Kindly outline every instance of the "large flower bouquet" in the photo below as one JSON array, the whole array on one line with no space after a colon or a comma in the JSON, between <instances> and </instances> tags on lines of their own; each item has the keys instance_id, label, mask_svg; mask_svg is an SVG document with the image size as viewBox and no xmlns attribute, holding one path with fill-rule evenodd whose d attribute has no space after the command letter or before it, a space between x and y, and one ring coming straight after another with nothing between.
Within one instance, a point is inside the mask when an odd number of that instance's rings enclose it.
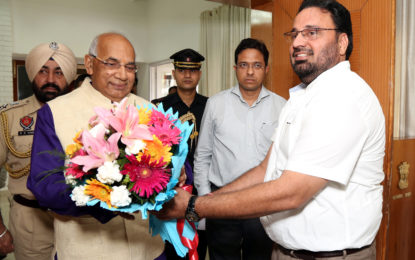
<instances>
[{"instance_id":1,"label":"large flower bouquet","mask_svg":"<svg viewBox=\"0 0 415 260\"><path fill-rule=\"evenodd\" d=\"M69 161L65 171L65 179L72 189L71 197L77 206L92 206L99 203L100 207L113 211L130 212L141 211L143 219L148 217L148 210L160 210L163 204L172 198L177 193L173 190L176 185L188 151L187 142L193 126L189 126L188 122L182 123L178 118L178 114L173 114L171 108L165 112L161 104L157 108L152 105L138 107L127 104L127 99L123 99L120 103L116 103L112 109L95 108L95 115L89 120L89 129L82 130L73 138L74 143L67 146L65 152ZM176 243L170 238L176 236L177 230L169 227L171 223L157 220L151 217L150 222L154 234L160 233L163 239ZM181 256L187 252L181 245L176 248ZM187 223L187 231L194 234L193 228Z\"/></svg>"}]
</instances>

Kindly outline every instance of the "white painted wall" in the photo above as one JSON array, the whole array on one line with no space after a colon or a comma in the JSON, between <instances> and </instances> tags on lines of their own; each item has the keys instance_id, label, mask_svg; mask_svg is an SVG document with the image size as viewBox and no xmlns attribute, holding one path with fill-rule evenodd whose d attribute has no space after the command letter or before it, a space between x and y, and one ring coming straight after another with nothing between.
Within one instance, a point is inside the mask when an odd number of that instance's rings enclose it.
<instances>
[{"instance_id":1,"label":"white painted wall","mask_svg":"<svg viewBox=\"0 0 415 260\"><path fill-rule=\"evenodd\" d=\"M12 32L11 27L10 4L10 0L0 0L0 105L10 102L13 98L13 86L12 63Z\"/></svg>"},{"instance_id":2,"label":"white painted wall","mask_svg":"<svg viewBox=\"0 0 415 260\"><path fill-rule=\"evenodd\" d=\"M151 44L148 49L151 57L150 61L159 61L167 58L175 52L185 48L192 48L196 50L200 50L200 13L206 10L211 10L221 5L217 3L200 0L148 0L148 10L150 15L148 20L149 30L149 37L151 40Z\"/></svg>"},{"instance_id":3,"label":"white painted wall","mask_svg":"<svg viewBox=\"0 0 415 260\"><path fill-rule=\"evenodd\" d=\"M36 45L42 42L56 41L64 43L70 47L78 58L83 58L93 37L100 33L110 31L117 31L126 35L134 45L137 55L136 60L140 62L153 62L168 58L171 54L180 49L190 47L199 50L200 34L200 23L199 18L202 11L215 8L221 4L202 0L11 0L12 4L13 51L14 57L24 56Z\"/></svg>"},{"instance_id":4,"label":"white painted wall","mask_svg":"<svg viewBox=\"0 0 415 260\"><path fill-rule=\"evenodd\" d=\"M13 54L26 54L35 46L40 43L54 41L61 42L69 46L78 58L83 58L87 51L90 43L95 36L103 32L112 31L120 32L126 35L134 45L137 53L137 60L144 60L144 53L146 53L147 39L147 29L143 25L146 21L146 2L141 1L119 0L116 1L112 0L12 0L13 34L13 39L14 43L13 50Z\"/></svg>"},{"instance_id":5,"label":"white painted wall","mask_svg":"<svg viewBox=\"0 0 415 260\"><path fill-rule=\"evenodd\" d=\"M136 61L140 62L138 94L144 98L149 99L149 76L148 63L167 59L175 52L184 48L192 48L198 50L200 43L200 13L206 10L212 10L221 4L204 0L6 0L11 2L12 55L16 59L24 59L29 51L35 46L41 43L55 41L66 44L74 51L79 63L83 63L83 57L87 53L90 43L95 36L103 32L114 31L122 33L132 42L136 52ZM5 96L2 103L8 100L12 101L12 90L7 87Z\"/></svg>"}]
</instances>

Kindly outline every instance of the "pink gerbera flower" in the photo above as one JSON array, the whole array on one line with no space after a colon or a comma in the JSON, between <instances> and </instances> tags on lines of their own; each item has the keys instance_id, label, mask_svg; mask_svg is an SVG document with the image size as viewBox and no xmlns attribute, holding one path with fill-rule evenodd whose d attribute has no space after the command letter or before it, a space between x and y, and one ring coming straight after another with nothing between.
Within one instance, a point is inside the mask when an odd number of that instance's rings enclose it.
<instances>
[{"instance_id":1,"label":"pink gerbera flower","mask_svg":"<svg viewBox=\"0 0 415 260\"><path fill-rule=\"evenodd\" d=\"M149 198L155 192L159 193L166 187L169 181L170 175L169 176L170 169L166 169L161 166L164 165L163 159L157 162L150 162L151 157L147 155L143 155L140 162L138 162L135 156L131 155L132 156L126 155L127 159L131 162L124 165L124 169L120 172L124 175L129 175L129 178L134 184L130 191L133 191L141 197Z\"/></svg>"},{"instance_id":2,"label":"pink gerbera flower","mask_svg":"<svg viewBox=\"0 0 415 260\"><path fill-rule=\"evenodd\" d=\"M181 138L180 135L181 131L173 124L167 125L169 124L165 124L155 127L153 126L149 127L149 131L153 134L158 137L158 138L163 144L164 145L172 146L174 144L179 144Z\"/></svg>"},{"instance_id":3,"label":"pink gerbera flower","mask_svg":"<svg viewBox=\"0 0 415 260\"><path fill-rule=\"evenodd\" d=\"M154 127L158 127L166 125L168 126L173 125L171 124L175 121L168 120L170 119L164 114L154 109L153 108L152 113L150 119L150 124L154 126Z\"/></svg>"}]
</instances>

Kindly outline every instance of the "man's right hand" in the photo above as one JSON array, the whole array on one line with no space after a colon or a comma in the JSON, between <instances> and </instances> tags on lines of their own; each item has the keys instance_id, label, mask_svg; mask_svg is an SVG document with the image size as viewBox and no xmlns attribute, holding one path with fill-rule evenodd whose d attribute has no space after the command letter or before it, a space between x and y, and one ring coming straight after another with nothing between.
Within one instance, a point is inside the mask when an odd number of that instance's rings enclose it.
<instances>
[{"instance_id":1,"label":"man's right hand","mask_svg":"<svg viewBox=\"0 0 415 260\"><path fill-rule=\"evenodd\" d=\"M11 234L8 229L2 238L0 238L0 255L6 255L14 251L13 239Z\"/></svg>"}]
</instances>

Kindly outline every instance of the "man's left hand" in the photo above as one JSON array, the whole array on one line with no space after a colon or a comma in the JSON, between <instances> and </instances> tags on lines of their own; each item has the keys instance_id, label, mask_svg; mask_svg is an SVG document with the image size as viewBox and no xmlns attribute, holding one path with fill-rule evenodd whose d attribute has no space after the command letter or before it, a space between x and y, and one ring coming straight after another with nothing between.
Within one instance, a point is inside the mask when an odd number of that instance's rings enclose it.
<instances>
[{"instance_id":1,"label":"man's left hand","mask_svg":"<svg viewBox=\"0 0 415 260\"><path fill-rule=\"evenodd\" d=\"M187 178L187 174L186 173L184 165L181 169L181 171L178 181L179 181L177 185L178 187L182 187L185 183Z\"/></svg>"}]
</instances>

